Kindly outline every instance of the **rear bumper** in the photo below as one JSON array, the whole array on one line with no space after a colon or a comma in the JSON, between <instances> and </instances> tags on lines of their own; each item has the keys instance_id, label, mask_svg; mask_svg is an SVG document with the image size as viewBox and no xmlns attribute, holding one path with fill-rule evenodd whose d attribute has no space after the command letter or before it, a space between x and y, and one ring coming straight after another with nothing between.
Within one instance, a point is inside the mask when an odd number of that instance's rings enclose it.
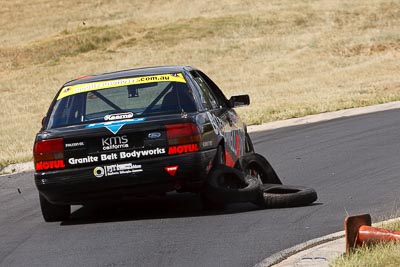
<instances>
[{"instance_id":1,"label":"rear bumper","mask_svg":"<svg viewBox=\"0 0 400 267\"><path fill-rule=\"evenodd\" d=\"M216 149L173 156L161 157L131 162L119 162L102 166L88 166L72 169L34 173L35 183L40 194L44 196L49 202L56 204L83 204L91 202L105 202L126 200L133 197L164 193L178 189L180 186L182 191L200 191L206 179L210 164L215 157ZM177 166L176 174L174 171L167 172L166 167L174 167Z\"/></svg>"}]
</instances>

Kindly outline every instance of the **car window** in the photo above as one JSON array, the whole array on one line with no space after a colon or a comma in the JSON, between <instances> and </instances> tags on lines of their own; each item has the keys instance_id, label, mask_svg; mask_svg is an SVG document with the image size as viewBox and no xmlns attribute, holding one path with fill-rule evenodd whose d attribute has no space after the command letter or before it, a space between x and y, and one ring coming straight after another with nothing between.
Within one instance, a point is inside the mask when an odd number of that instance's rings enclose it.
<instances>
[{"instance_id":1,"label":"car window","mask_svg":"<svg viewBox=\"0 0 400 267\"><path fill-rule=\"evenodd\" d=\"M148 106L150 102L158 96L165 88L165 84L155 83L150 86L143 87L135 86L135 88L127 86L120 87L103 90L96 92L88 92L85 97L86 109L85 114L87 119L96 118L97 114L100 114L115 111L124 110L128 110L133 112L139 114ZM162 103L162 98L159 99L154 107L160 107ZM165 91L165 95L169 93L172 89Z\"/></svg>"},{"instance_id":2,"label":"car window","mask_svg":"<svg viewBox=\"0 0 400 267\"><path fill-rule=\"evenodd\" d=\"M97 121L105 121L117 118L112 114L121 114L118 118L126 118L167 114L171 114L185 112L195 112L197 109L192 93L189 89L183 77L179 76L182 78L175 81L164 81L154 82L150 79L146 82L132 78L132 82L120 81L110 81L98 82L73 88L77 93L71 93L68 87L61 90L50 116L48 128L53 128ZM102 89L102 85L108 85L111 83L118 85L125 82L130 84ZM98 89L92 89L98 87Z\"/></svg>"},{"instance_id":3,"label":"car window","mask_svg":"<svg viewBox=\"0 0 400 267\"><path fill-rule=\"evenodd\" d=\"M203 105L206 109L215 109L219 107L217 99L205 81L196 71L192 71L191 73L194 79L198 85L200 89L201 100Z\"/></svg>"},{"instance_id":4,"label":"car window","mask_svg":"<svg viewBox=\"0 0 400 267\"><path fill-rule=\"evenodd\" d=\"M227 100L225 96L221 90L218 87L207 75L200 71L197 71L198 74L203 80L211 91L213 95L214 95L217 102L220 107L226 107L227 105Z\"/></svg>"}]
</instances>

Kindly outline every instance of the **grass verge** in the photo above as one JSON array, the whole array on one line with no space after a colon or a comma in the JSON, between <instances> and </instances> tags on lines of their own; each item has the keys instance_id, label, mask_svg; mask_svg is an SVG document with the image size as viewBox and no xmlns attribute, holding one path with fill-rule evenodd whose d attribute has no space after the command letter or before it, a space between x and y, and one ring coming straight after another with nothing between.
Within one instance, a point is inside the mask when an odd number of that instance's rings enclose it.
<instances>
[{"instance_id":1,"label":"grass verge","mask_svg":"<svg viewBox=\"0 0 400 267\"><path fill-rule=\"evenodd\" d=\"M388 243L382 243L371 246L365 246L361 247L350 254L346 254L336 259L331 265L333 267L367 267L386 266L391 267L400 266L400 242L390 242ZM385 229L396 231L400 231L400 221L396 221L398 222L382 226Z\"/></svg>"}]
</instances>

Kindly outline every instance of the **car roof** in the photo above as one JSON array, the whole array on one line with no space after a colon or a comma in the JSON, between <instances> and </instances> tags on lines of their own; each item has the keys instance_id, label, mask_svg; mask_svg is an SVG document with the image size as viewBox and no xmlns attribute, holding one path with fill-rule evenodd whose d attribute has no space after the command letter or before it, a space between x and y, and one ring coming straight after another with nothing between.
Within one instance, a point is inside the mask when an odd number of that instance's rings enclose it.
<instances>
[{"instance_id":1,"label":"car roof","mask_svg":"<svg viewBox=\"0 0 400 267\"><path fill-rule=\"evenodd\" d=\"M63 87L68 86L85 83L100 81L118 79L130 77L163 74L175 73L179 72L195 70L196 68L190 66L176 65L169 66L161 66L141 68L124 70L106 73L94 75L86 76L72 80L64 84Z\"/></svg>"}]
</instances>

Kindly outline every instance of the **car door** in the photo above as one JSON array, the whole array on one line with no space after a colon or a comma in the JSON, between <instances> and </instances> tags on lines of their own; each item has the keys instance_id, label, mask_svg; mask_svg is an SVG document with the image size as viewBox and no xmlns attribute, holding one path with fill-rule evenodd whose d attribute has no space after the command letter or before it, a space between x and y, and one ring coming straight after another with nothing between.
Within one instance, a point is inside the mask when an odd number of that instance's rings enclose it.
<instances>
[{"instance_id":1,"label":"car door","mask_svg":"<svg viewBox=\"0 0 400 267\"><path fill-rule=\"evenodd\" d=\"M233 167L237 161L245 152L245 126L235 111L231 108L228 101L222 92L212 80L206 75L200 71L191 71L192 76L200 89L199 92L201 96L203 104L206 110L207 115L213 127L215 133L223 138L224 142L225 156L226 165Z\"/></svg>"}]
</instances>

